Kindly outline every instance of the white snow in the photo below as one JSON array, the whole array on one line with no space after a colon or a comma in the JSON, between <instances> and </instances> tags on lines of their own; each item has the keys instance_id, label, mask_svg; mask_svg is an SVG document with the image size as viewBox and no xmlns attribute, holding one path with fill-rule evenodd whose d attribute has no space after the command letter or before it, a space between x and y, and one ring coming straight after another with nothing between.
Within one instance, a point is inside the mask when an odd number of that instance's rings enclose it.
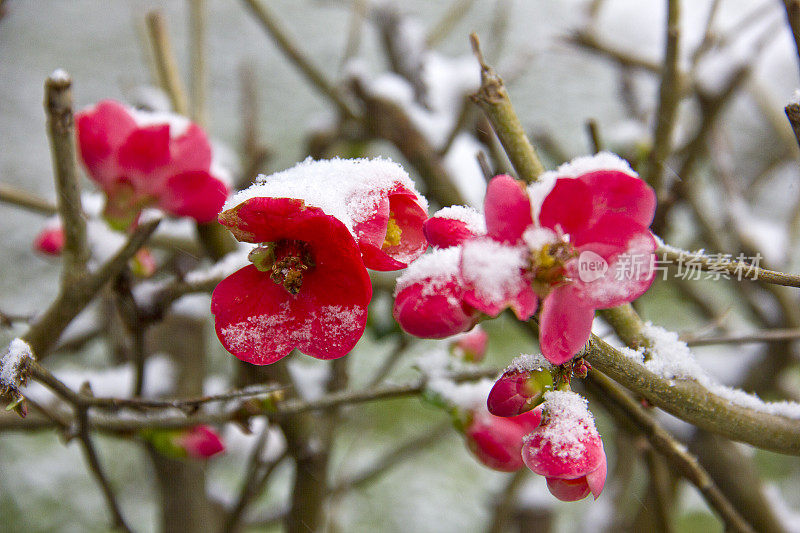
<instances>
[{"instance_id":1,"label":"white snow","mask_svg":"<svg viewBox=\"0 0 800 533\"><path fill-rule=\"evenodd\" d=\"M795 89L792 94L791 98L788 102L788 104L791 104L800 105L800 89Z\"/></svg>"},{"instance_id":2,"label":"white snow","mask_svg":"<svg viewBox=\"0 0 800 533\"><path fill-rule=\"evenodd\" d=\"M588 438L597 433L593 416L589 410L587 400L578 394L570 391L550 391L545 393L543 409L549 417L547 423L539 428L536 432L524 437L524 442L529 443L536 435L540 448L549 442L552 455L566 460L577 459L583 456L586 448L585 442Z\"/></svg>"},{"instance_id":3,"label":"white snow","mask_svg":"<svg viewBox=\"0 0 800 533\"><path fill-rule=\"evenodd\" d=\"M533 226L529 226L523 234L523 241L530 251L537 251L542 249L545 245L552 244L558 241L557 234L551 230L552 229Z\"/></svg>"},{"instance_id":4,"label":"white snow","mask_svg":"<svg viewBox=\"0 0 800 533\"><path fill-rule=\"evenodd\" d=\"M500 304L504 303L509 297L514 296L525 282L522 272L527 265L528 257L528 250L523 246L509 246L489 238L469 240L462 245L461 272L464 279L474 287L477 295L481 299Z\"/></svg>"},{"instance_id":5,"label":"white snow","mask_svg":"<svg viewBox=\"0 0 800 533\"><path fill-rule=\"evenodd\" d=\"M486 149L471 134L461 132L456 136L443 159L443 163L453 180L459 193L469 205L477 207L482 206L486 190L486 181L476 155Z\"/></svg>"},{"instance_id":6,"label":"white snow","mask_svg":"<svg viewBox=\"0 0 800 533\"><path fill-rule=\"evenodd\" d=\"M441 209L434 214L431 218L437 218L461 221L465 224L467 230L477 235L484 235L486 232L486 227L484 215L474 208L467 206L456 205Z\"/></svg>"},{"instance_id":7,"label":"white snow","mask_svg":"<svg viewBox=\"0 0 800 533\"><path fill-rule=\"evenodd\" d=\"M209 267L197 269L187 273L184 278L186 282L193 284L198 284L217 279L221 279L230 275L245 266L249 265L248 255L256 245L248 243L239 243L237 249L227 254L214 264Z\"/></svg>"},{"instance_id":8,"label":"white snow","mask_svg":"<svg viewBox=\"0 0 800 533\"><path fill-rule=\"evenodd\" d=\"M427 202L416 190L413 182L403 168L389 159L335 159L317 161L309 158L291 168L268 176L260 175L254 185L236 194L228 200L223 209L228 210L254 197L293 198L303 200L306 205L317 207L328 215L337 217L352 233L355 225L369 218L383 196L400 185L414 192L420 205L427 210Z\"/></svg>"},{"instance_id":9,"label":"white snow","mask_svg":"<svg viewBox=\"0 0 800 533\"><path fill-rule=\"evenodd\" d=\"M19 374L21 365L29 358L33 358L32 349L26 342L19 338L15 338L10 344L7 350L0 360L0 391L4 388L17 388L21 379Z\"/></svg>"},{"instance_id":10,"label":"white snow","mask_svg":"<svg viewBox=\"0 0 800 533\"><path fill-rule=\"evenodd\" d=\"M62 68L58 68L52 72L49 77L54 81L63 82L67 82L71 81L70 75Z\"/></svg>"},{"instance_id":11,"label":"white snow","mask_svg":"<svg viewBox=\"0 0 800 533\"><path fill-rule=\"evenodd\" d=\"M146 111L128 107L129 112L139 127L145 127L165 124L169 124L169 130L170 138L175 139L185 134L192 123L187 117L170 112L154 111Z\"/></svg>"},{"instance_id":12,"label":"white snow","mask_svg":"<svg viewBox=\"0 0 800 533\"><path fill-rule=\"evenodd\" d=\"M753 394L720 383L708 374L695 359L685 342L679 340L678 334L647 322L643 330L644 335L651 341L651 359L644 361L643 350L620 349L625 355L644 365L648 370L665 379L686 379L695 381L714 394L740 407L772 415L795 419L800 419L800 403L787 401L765 402Z\"/></svg>"},{"instance_id":13,"label":"white snow","mask_svg":"<svg viewBox=\"0 0 800 533\"><path fill-rule=\"evenodd\" d=\"M402 290L411 285L428 280L426 289L432 294L447 284L460 279L459 270L459 263L461 255L461 246L454 246L446 249L433 249L416 260L398 277L395 292L395 296Z\"/></svg>"},{"instance_id":14,"label":"white snow","mask_svg":"<svg viewBox=\"0 0 800 533\"><path fill-rule=\"evenodd\" d=\"M577 157L572 160L561 165L553 172L560 178L575 178L588 173L603 170L614 170L619 171L634 177L638 177L637 173L633 171L628 162L617 155L607 151L602 151L597 154Z\"/></svg>"},{"instance_id":15,"label":"white snow","mask_svg":"<svg viewBox=\"0 0 800 533\"><path fill-rule=\"evenodd\" d=\"M505 368L504 373L515 372L531 372L544 369L552 369L552 364L541 354L521 354L511 361L511 363Z\"/></svg>"},{"instance_id":16,"label":"white snow","mask_svg":"<svg viewBox=\"0 0 800 533\"><path fill-rule=\"evenodd\" d=\"M299 359L295 358L288 361L287 366L293 384L302 399L306 401L314 401L324 396L326 392L326 387L331 377L331 367L330 363L326 361L310 360L307 358Z\"/></svg>"},{"instance_id":17,"label":"white snow","mask_svg":"<svg viewBox=\"0 0 800 533\"><path fill-rule=\"evenodd\" d=\"M456 383L450 379L443 377L436 377L429 380L427 384L427 388L452 406L467 410L471 410L481 408L485 409L485 404L488 397L489 393L494 385L494 381L487 378L483 378L477 381Z\"/></svg>"}]
</instances>

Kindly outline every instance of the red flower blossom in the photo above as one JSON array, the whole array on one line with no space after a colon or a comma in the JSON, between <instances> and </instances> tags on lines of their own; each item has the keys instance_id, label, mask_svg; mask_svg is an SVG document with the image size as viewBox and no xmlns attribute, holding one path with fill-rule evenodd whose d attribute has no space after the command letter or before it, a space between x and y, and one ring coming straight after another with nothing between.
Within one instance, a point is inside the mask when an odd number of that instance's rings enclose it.
<instances>
[{"instance_id":1,"label":"red flower blossom","mask_svg":"<svg viewBox=\"0 0 800 533\"><path fill-rule=\"evenodd\" d=\"M364 265L370 269L386 271L404 268L426 250L427 245L422 226L427 217L427 204L424 198L415 191L413 183L401 166L388 160L378 159L337 159L315 161L310 158L287 170L267 176L259 176L255 184L239 195L237 199L255 197L296 198L338 219L350 230L362 253Z\"/></svg>"},{"instance_id":2,"label":"red flower blossom","mask_svg":"<svg viewBox=\"0 0 800 533\"><path fill-rule=\"evenodd\" d=\"M476 410L473 414L471 422L465 432L468 447L481 463L493 469L508 472L519 470L524 465L521 454L524 436L533 431L539 425L541 418L540 410L535 410L513 417L498 417L482 410Z\"/></svg>"},{"instance_id":3,"label":"red flower blossom","mask_svg":"<svg viewBox=\"0 0 800 533\"><path fill-rule=\"evenodd\" d=\"M572 358L585 344L589 338L595 309L609 308L629 302L641 296L652 284L655 272L651 261L657 245L648 228L655 211L655 195L653 190L630 171L598 169L596 163L609 163L609 153L596 158L578 159L563 172L589 167L574 178L557 177L554 186L542 203L539 214L539 225L552 231L552 239L538 248L534 277L544 298L540 322L540 342L542 351L553 364L560 364Z\"/></svg>"},{"instance_id":4,"label":"red flower blossom","mask_svg":"<svg viewBox=\"0 0 800 533\"><path fill-rule=\"evenodd\" d=\"M485 201L485 231L476 220L476 213L466 208L442 210L425 223L425 233L432 245L461 249L458 287L450 287L447 294L462 299L462 305L494 317L509 306L521 321L532 317L541 299L540 342L542 353L554 364L561 364L571 359L586 343L590 335L595 310L612 307L635 300L651 286L654 274L652 263L655 241L648 228L654 214L655 198L653 190L638 178L622 160L608 153L587 158L579 158L549 174L526 191L517 181L507 176L497 176L489 183ZM531 197L550 184L550 189L542 201L531 204Z\"/></svg>"},{"instance_id":5,"label":"red flower blossom","mask_svg":"<svg viewBox=\"0 0 800 533\"><path fill-rule=\"evenodd\" d=\"M228 186L210 171L212 159L211 147L205 134L200 127L177 115L146 113L132 110L115 101L106 100L76 115L76 128L80 155L89 175L103 190L107 197L104 214L111 225L118 229L126 229L136 222L143 207L156 206L172 215L192 217L200 222L211 222L220 210L229 192Z\"/></svg>"},{"instance_id":6,"label":"red flower blossom","mask_svg":"<svg viewBox=\"0 0 800 533\"><path fill-rule=\"evenodd\" d=\"M253 197L220 214L219 219L241 241L260 244L249 256L253 264L239 270L221 282L213 292L211 309L215 317L216 332L223 345L239 359L261 365L275 362L296 348L308 355L322 359L338 358L349 352L362 335L366 325L367 307L372 295L370 280L362 261L360 252L351 234L342 222L318 208L305 204L302 200L287 198Z\"/></svg>"},{"instance_id":7,"label":"red flower blossom","mask_svg":"<svg viewBox=\"0 0 800 533\"><path fill-rule=\"evenodd\" d=\"M175 444L185 452L188 457L195 459L207 459L225 451L225 446L221 439L214 429L206 425L200 425L192 428L181 433L175 437Z\"/></svg>"},{"instance_id":8,"label":"red flower blossom","mask_svg":"<svg viewBox=\"0 0 800 533\"><path fill-rule=\"evenodd\" d=\"M377 191L380 198L370 217L354 225L354 229L365 266L370 269L382 271L392 271L407 267L409 263L421 255L428 246L422 228L427 216L426 208L420 201L420 197L417 193L398 183L390 192Z\"/></svg>"},{"instance_id":9,"label":"red flower blossom","mask_svg":"<svg viewBox=\"0 0 800 533\"><path fill-rule=\"evenodd\" d=\"M596 499L602 491L607 473L606 458L601 438L597 432L593 418L586 406L586 400L575 393L566 391L553 391L545 394L542 424L525 438L522 453L523 461L533 472L546 477L548 488L552 494L562 501L573 501L582 499L591 493Z\"/></svg>"}]
</instances>

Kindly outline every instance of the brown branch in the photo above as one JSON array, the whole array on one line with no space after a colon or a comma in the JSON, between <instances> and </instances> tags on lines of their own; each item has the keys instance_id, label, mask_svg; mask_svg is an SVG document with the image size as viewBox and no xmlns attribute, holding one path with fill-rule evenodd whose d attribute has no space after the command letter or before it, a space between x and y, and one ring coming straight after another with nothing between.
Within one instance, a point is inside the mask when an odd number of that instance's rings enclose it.
<instances>
[{"instance_id":1,"label":"brown branch","mask_svg":"<svg viewBox=\"0 0 800 533\"><path fill-rule=\"evenodd\" d=\"M473 97L474 101L483 109L494 129L519 177L528 183L535 182L540 174L545 170L534 149L527 137L511 103L510 98L500 76L488 65L484 61L477 35L473 33L470 37L474 52L481 66L481 86L478 91Z\"/></svg>"},{"instance_id":2,"label":"brown branch","mask_svg":"<svg viewBox=\"0 0 800 533\"><path fill-rule=\"evenodd\" d=\"M664 58L659 89L659 102L657 110L653 136L653 146L648 156L648 164L642 176L645 181L653 186L657 193L664 195L663 186L663 178L665 162L672 150L672 138L681 96L680 91L679 48L680 26L680 0L667 0L668 10Z\"/></svg>"},{"instance_id":3,"label":"brown branch","mask_svg":"<svg viewBox=\"0 0 800 533\"><path fill-rule=\"evenodd\" d=\"M147 13L146 20L148 33L152 47L160 85L169 97L174 112L185 116L189 115L189 104L186 92L174 54L165 19L162 13L158 10Z\"/></svg>"},{"instance_id":4,"label":"brown branch","mask_svg":"<svg viewBox=\"0 0 800 533\"><path fill-rule=\"evenodd\" d=\"M789 340L796 340L800 339L800 328L775 328L777 329L765 330L749 334L738 334L714 336L693 336L682 339L686 342L688 346L697 346L727 344L741 344L764 343L783 342Z\"/></svg>"},{"instance_id":5,"label":"brown branch","mask_svg":"<svg viewBox=\"0 0 800 533\"><path fill-rule=\"evenodd\" d=\"M78 409L78 437L82 445L83 454L91 472L101 489L107 505L112 515L115 529L118 529L128 533L132 533L132 531L125 521L122 514L113 489L107 477L104 472L89 433L87 417L87 413L85 409Z\"/></svg>"},{"instance_id":6,"label":"brown branch","mask_svg":"<svg viewBox=\"0 0 800 533\"><path fill-rule=\"evenodd\" d=\"M48 216L54 215L58 213L58 207L52 203L29 192L4 184L0 184L0 202L2 202L29 210L33 212Z\"/></svg>"},{"instance_id":7,"label":"brown branch","mask_svg":"<svg viewBox=\"0 0 800 533\"><path fill-rule=\"evenodd\" d=\"M331 100L344 116L351 119L357 118L357 114L345 100L339 91L299 48L284 29L270 10L264 3L258 0L244 0L245 4L281 50L307 78L318 91Z\"/></svg>"},{"instance_id":8,"label":"brown branch","mask_svg":"<svg viewBox=\"0 0 800 533\"><path fill-rule=\"evenodd\" d=\"M796 51L799 61L798 65L800 68L800 0L784 0L784 5L788 22L790 27L795 44Z\"/></svg>"},{"instance_id":9,"label":"brown branch","mask_svg":"<svg viewBox=\"0 0 800 533\"><path fill-rule=\"evenodd\" d=\"M160 219L155 219L141 224L117 253L97 270L74 283L63 288L57 297L51 304L35 321L22 338L29 344L36 357L40 360L47 356L51 348L55 346L61 334L66 327L88 304L106 283L119 274L126 266L128 262L145 243L158 226Z\"/></svg>"},{"instance_id":10,"label":"brown branch","mask_svg":"<svg viewBox=\"0 0 800 533\"><path fill-rule=\"evenodd\" d=\"M206 0L187 0L189 5L189 27L191 67L190 74L190 103L191 109L190 115L193 121L204 127L208 126L208 117L206 105L207 77L206 50L207 7Z\"/></svg>"},{"instance_id":11,"label":"brown branch","mask_svg":"<svg viewBox=\"0 0 800 533\"><path fill-rule=\"evenodd\" d=\"M64 269L62 275L62 286L65 287L73 283L85 274L89 253L87 242L86 223L82 210L75 152L75 136L72 106L71 78L64 71L55 71L45 82L45 106L58 202L58 210L64 231L65 240L63 252Z\"/></svg>"},{"instance_id":12,"label":"brown branch","mask_svg":"<svg viewBox=\"0 0 800 533\"><path fill-rule=\"evenodd\" d=\"M657 253L663 261L667 261L674 264L683 264L688 268L695 267L704 272L721 273L737 278L763 282L776 285L791 287L800 287L800 275L790 274L763 268L756 265L729 259L718 260L702 253L682 250L669 246L658 247Z\"/></svg>"},{"instance_id":13,"label":"brown branch","mask_svg":"<svg viewBox=\"0 0 800 533\"><path fill-rule=\"evenodd\" d=\"M752 528L725 497L705 470L680 442L673 437L665 430L635 401L618 388L611 380L597 372L591 372L586 381L587 385L595 387L599 392L596 396L627 418L648 440L653 447L668 460L670 464L698 489L706 501L720 516L731 531L754 533Z\"/></svg>"}]
</instances>

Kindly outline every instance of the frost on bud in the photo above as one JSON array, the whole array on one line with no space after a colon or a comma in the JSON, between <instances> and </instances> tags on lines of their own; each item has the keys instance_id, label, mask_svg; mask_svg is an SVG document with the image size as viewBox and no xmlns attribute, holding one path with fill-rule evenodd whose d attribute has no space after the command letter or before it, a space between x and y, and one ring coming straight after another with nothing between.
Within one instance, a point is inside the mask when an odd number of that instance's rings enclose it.
<instances>
[{"instance_id":1,"label":"frost on bud","mask_svg":"<svg viewBox=\"0 0 800 533\"><path fill-rule=\"evenodd\" d=\"M546 393L545 398L543 423L525 438L522 453L523 462L535 473L546 477L549 491L561 501L576 501L584 498L591 493L596 499L602 492L606 477L607 469L606 458L602 441L595 426L593 417L587 408L586 400L574 392L555 391Z\"/></svg>"},{"instance_id":2,"label":"frost on bud","mask_svg":"<svg viewBox=\"0 0 800 533\"><path fill-rule=\"evenodd\" d=\"M487 333L482 329L480 325L476 325L471 331L453 337L453 342L451 346L451 350L454 356L469 362L476 363L482 361L486 353L489 338Z\"/></svg>"},{"instance_id":3,"label":"frost on bud","mask_svg":"<svg viewBox=\"0 0 800 533\"><path fill-rule=\"evenodd\" d=\"M158 452L167 457L174 458L188 458L202 460L209 458L225 451L225 446L221 439L214 429L206 425L199 425L190 429L182 430L148 430L141 433L141 437L151 443Z\"/></svg>"},{"instance_id":4,"label":"frost on bud","mask_svg":"<svg viewBox=\"0 0 800 533\"><path fill-rule=\"evenodd\" d=\"M532 409L542 403L545 393L553 389L553 367L540 355L524 354L516 358L497 381L489 394L487 401L487 407L493 415L506 417L515 416Z\"/></svg>"}]
</instances>

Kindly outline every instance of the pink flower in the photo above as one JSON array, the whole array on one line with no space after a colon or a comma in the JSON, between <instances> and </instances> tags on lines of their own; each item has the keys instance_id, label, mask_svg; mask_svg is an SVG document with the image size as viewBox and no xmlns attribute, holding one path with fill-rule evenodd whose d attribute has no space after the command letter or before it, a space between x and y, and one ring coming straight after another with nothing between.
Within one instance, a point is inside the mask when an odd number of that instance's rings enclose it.
<instances>
[{"instance_id":1,"label":"pink flower","mask_svg":"<svg viewBox=\"0 0 800 533\"><path fill-rule=\"evenodd\" d=\"M463 301L464 294L463 281L460 276L458 265L460 251L457 247L443 250L436 250L419 258L398 278L393 309L393 316L404 330L413 335L424 338L444 338L471 329L477 322L480 313Z\"/></svg>"},{"instance_id":2,"label":"pink flower","mask_svg":"<svg viewBox=\"0 0 800 533\"><path fill-rule=\"evenodd\" d=\"M515 416L535 408L543 401L545 393L553 389L553 380L552 367L542 356L522 355L516 359L496 382L491 390L487 399L487 405L489 412L495 415L504 417Z\"/></svg>"},{"instance_id":3,"label":"pink flower","mask_svg":"<svg viewBox=\"0 0 800 533\"><path fill-rule=\"evenodd\" d=\"M241 360L261 365L276 362L295 348L308 355L322 359L338 358L348 353L355 345L365 330L368 304L372 294L370 279L362 262L360 252L351 234L341 221L298 199L287 198L253 197L220 214L219 221L228 227L238 240L260 245L249 254L253 264L241 269L222 281L213 292L211 310L214 315L217 334L224 347Z\"/></svg>"},{"instance_id":4,"label":"pink flower","mask_svg":"<svg viewBox=\"0 0 800 533\"><path fill-rule=\"evenodd\" d=\"M552 494L562 501L574 501L582 499L591 493L595 499L601 494L606 479L607 469L606 458L602 441L596 429L593 418L586 405L586 400L575 393L567 391L553 391L546 393L541 425L525 438L522 450L523 461L533 472L546 477L548 488Z\"/></svg>"},{"instance_id":5,"label":"pink flower","mask_svg":"<svg viewBox=\"0 0 800 533\"><path fill-rule=\"evenodd\" d=\"M56 224L48 224L35 238L33 244L34 250L45 255L55 256L59 256L62 252L65 242L65 237L63 228L58 221Z\"/></svg>"},{"instance_id":6,"label":"pink flower","mask_svg":"<svg viewBox=\"0 0 800 533\"><path fill-rule=\"evenodd\" d=\"M315 161L310 158L288 169L268 176L259 176L253 186L238 195L236 199L252 197L297 198L342 222L352 234L361 251L364 264L367 268L384 271L404 268L426 250L427 245L422 226L427 217L427 201L415 190L413 182L401 166L386 159L336 159Z\"/></svg>"},{"instance_id":7,"label":"pink flower","mask_svg":"<svg viewBox=\"0 0 800 533\"><path fill-rule=\"evenodd\" d=\"M525 189L510 176L497 176L489 184L484 204L485 230L476 220L476 211L465 208L442 210L426 222L424 229L430 243L443 248L460 250L458 281L460 287L448 287L448 297L461 299L462 305L493 317L509 306L520 320L527 320L535 313L541 301L540 344L544 357L557 366L573 358L589 339L595 310L612 307L635 300L650 287L655 272L651 265L656 242L648 229L655 210L654 191L636 176L627 164L612 154L602 153L594 157L580 158L543 177L543 181ZM541 201L532 203L530 198L549 185L550 189Z\"/></svg>"},{"instance_id":8,"label":"pink flower","mask_svg":"<svg viewBox=\"0 0 800 533\"><path fill-rule=\"evenodd\" d=\"M206 425L198 425L175 436L175 444L186 453L188 457L195 459L207 459L225 451L225 446L221 439L214 429Z\"/></svg>"},{"instance_id":9,"label":"pink flower","mask_svg":"<svg viewBox=\"0 0 800 533\"><path fill-rule=\"evenodd\" d=\"M382 271L391 271L404 268L426 250L427 244L422 227L427 217L426 207L421 203L421 198L417 193L398 182L389 192L374 191L379 195L379 199L369 218L355 224L354 229L365 266L370 269Z\"/></svg>"},{"instance_id":10,"label":"pink flower","mask_svg":"<svg viewBox=\"0 0 800 533\"><path fill-rule=\"evenodd\" d=\"M211 222L220 210L229 192L228 186L211 172L212 152L207 137L200 127L177 115L148 113L132 110L113 100L103 100L93 107L76 114L76 128L80 155L89 175L103 190L107 197L104 215L112 226L118 229L125 229L133 225L144 207L155 206L175 216L188 216L200 222Z\"/></svg>"},{"instance_id":11,"label":"pink flower","mask_svg":"<svg viewBox=\"0 0 800 533\"><path fill-rule=\"evenodd\" d=\"M542 351L553 364L560 364L572 358L585 344L589 338L595 309L611 308L634 300L646 292L652 283L655 272L651 263L657 243L648 229L655 211L655 195L653 190L629 170L591 168L594 163L607 162L610 153L597 158L580 159L555 174L568 173L584 166L590 167L575 177L557 177L552 189L542 202L538 218L541 227L552 231L550 239L541 239L542 246L536 252L535 280L539 285L543 301L540 322L540 343Z\"/></svg>"},{"instance_id":12,"label":"pink flower","mask_svg":"<svg viewBox=\"0 0 800 533\"><path fill-rule=\"evenodd\" d=\"M451 349L454 355L462 359L475 363L482 361L485 355L488 346L489 336L478 324L472 330L453 338L453 343Z\"/></svg>"},{"instance_id":13,"label":"pink flower","mask_svg":"<svg viewBox=\"0 0 800 533\"><path fill-rule=\"evenodd\" d=\"M524 436L532 432L539 424L541 419L540 410L535 410L513 417L498 417L481 410L476 410L473 414L472 420L465 432L468 447L481 463L493 469L508 472L519 470L523 465L521 453Z\"/></svg>"}]
</instances>

